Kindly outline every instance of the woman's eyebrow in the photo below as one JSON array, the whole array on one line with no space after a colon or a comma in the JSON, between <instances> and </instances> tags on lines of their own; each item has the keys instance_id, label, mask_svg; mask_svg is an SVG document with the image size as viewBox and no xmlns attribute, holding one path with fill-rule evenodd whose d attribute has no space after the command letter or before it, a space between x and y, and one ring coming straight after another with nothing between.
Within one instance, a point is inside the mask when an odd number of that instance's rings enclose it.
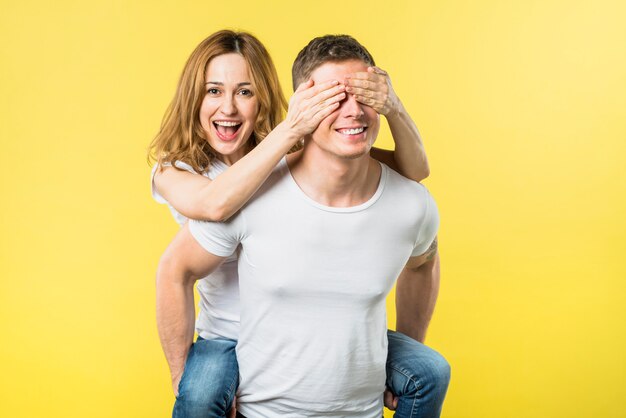
<instances>
[{"instance_id":1,"label":"woman's eyebrow","mask_svg":"<svg viewBox=\"0 0 626 418\"><path fill-rule=\"evenodd\" d=\"M213 84L221 86L225 85L224 84L223 82L212 81L209 81L204 84ZM243 86L251 85L251 82L242 82L237 84L238 87Z\"/></svg>"}]
</instances>

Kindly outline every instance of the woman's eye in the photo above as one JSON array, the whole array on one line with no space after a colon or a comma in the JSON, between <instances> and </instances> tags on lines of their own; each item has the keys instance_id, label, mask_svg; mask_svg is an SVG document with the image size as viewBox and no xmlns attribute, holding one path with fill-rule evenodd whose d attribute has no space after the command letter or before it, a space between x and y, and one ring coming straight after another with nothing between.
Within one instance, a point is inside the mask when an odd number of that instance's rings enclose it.
<instances>
[{"instance_id":1,"label":"woman's eye","mask_svg":"<svg viewBox=\"0 0 626 418\"><path fill-rule=\"evenodd\" d=\"M219 89L215 88L209 88L207 91L208 94L215 95L219 94Z\"/></svg>"},{"instance_id":2,"label":"woman's eye","mask_svg":"<svg viewBox=\"0 0 626 418\"><path fill-rule=\"evenodd\" d=\"M246 96L250 96L252 95L252 91L248 89L243 89L238 92L242 95Z\"/></svg>"}]
</instances>

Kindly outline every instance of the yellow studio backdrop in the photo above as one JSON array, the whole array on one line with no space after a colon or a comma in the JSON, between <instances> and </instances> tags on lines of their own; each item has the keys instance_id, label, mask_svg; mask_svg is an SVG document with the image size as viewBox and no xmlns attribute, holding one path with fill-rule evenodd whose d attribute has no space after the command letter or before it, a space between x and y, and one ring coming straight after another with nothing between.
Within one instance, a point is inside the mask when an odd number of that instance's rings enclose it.
<instances>
[{"instance_id":1,"label":"yellow studio backdrop","mask_svg":"<svg viewBox=\"0 0 626 418\"><path fill-rule=\"evenodd\" d=\"M289 96L291 60L312 37L328 33L350 33L362 42L391 76L395 88L421 129L433 171L426 183L437 200L441 214L442 286L427 342L450 360L453 374L443 417L625 417L626 223L626 4L621 1L530 0L524 1L317 1L309 3L236 1L232 2L25 1L2 1L0 17L0 215L0 320L2 324L0 410L1 417L169 417L173 397L155 326L155 268L160 255L177 229L167 210L151 200L145 149L157 131L187 56L203 38L222 27L252 31L268 46ZM390 132L382 129L378 146L392 148ZM395 321L391 294L389 304L390 327Z\"/></svg>"}]
</instances>

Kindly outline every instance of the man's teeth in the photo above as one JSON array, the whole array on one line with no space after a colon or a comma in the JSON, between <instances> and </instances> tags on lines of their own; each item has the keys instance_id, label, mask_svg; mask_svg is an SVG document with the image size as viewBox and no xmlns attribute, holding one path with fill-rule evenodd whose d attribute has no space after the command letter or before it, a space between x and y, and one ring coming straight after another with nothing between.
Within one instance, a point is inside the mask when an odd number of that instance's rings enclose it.
<instances>
[{"instance_id":1,"label":"man's teeth","mask_svg":"<svg viewBox=\"0 0 626 418\"><path fill-rule=\"evenodd\" d=\"M341 128L340 133L350 135L355 135L360 133L364 131L364 128L362 127L358 128L348 129L342 129Z\"/></svg>"},{"instance_id":2,"label":"man's teeth","mask_svg":"<svg viewBox=\"0 0 626 418\"><path fill-rule=\"evenodd\" d=\"M214 123L217 125L227 127L231 127L239 125L241 123L229 121L215 121Z\"/></svg>"}]
</instances>

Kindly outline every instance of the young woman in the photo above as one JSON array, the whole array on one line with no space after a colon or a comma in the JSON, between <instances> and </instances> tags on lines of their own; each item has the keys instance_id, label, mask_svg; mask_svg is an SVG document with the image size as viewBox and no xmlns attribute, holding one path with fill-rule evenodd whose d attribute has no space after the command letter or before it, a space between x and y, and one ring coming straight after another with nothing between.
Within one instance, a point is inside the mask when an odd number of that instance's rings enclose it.
<instances>
[{"instance_id":1,"label":"young woman","mask_svg":"<svg viewBox=\"0 0 626 418\"><path fill-rule=\"evenodd\" d=\"M314 131L320 122L335 111L348 94L387 117L396 145L396 152L373 149L371 155L410 178L419 181L428 175L426 156L417 129L394 92L386 74L378 68L320 85L313 85L310 81L299 86L290 100L286 118L281 120L286 105L271 58L261 43L250 34L222 30L208 37L193 51L185 66L174 98L164 118L160 132L151 145L151 156L156 162L153 171L153 195L157 201L167 204L181 226L188 218L222 222L242 207L259 187L284 155L298 146L302 138ZM193 343L195 313L192 284L157 283L157 323L162 345L169 365L176 399L173 417L223 417L230 411L237 385L238 368L234 349L238 335L239 308L237 267L235 254L209 277L199 281L200 311L195 326L199 338ZM413 340L396 333L389 340L389 353L402 353L402 370L388 370L388 385L397 397L418 406L422 395L432 398L432 387L448 383L443 373L418 380L425 367L447 370L447 364L438 354ZM386 395L387 406L394 407L398 400ZM419 416L411 412L401 416Z\"/></svg>"}]
</instances>

